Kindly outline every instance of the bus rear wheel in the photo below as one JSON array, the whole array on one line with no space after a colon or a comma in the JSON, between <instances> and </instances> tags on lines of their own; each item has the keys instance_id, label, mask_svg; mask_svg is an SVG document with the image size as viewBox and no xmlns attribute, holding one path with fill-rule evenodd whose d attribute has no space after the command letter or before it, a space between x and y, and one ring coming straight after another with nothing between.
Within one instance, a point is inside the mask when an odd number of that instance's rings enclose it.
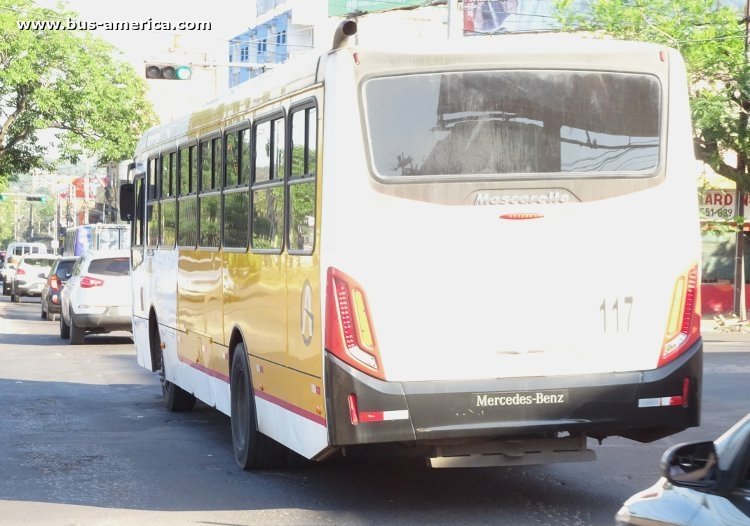
<instances>
[{"instance_id":1,"label":"bus rear wheel","mask_svg":"<svg viewBox=\"0 0 750 526\"><path fill-rule=\"evenodd\" d=\"M196 399L194 395L184 390L166 379L166 370L164 357L162 352L161 359L161 365L160 376L162 388L162 393L165 406L171 412L187 412L192 410L196 403Z\"/></svg>"},{"instance_id":2,"label":"bus rear wheel","mask_svg":"<svg viewBox=\"0 0 750 526\"><path fill-rule=\"evenodd\" d=\"M276 441L258 431L255 404L247 355L244 344L238 344L234 351L232 362L230 387L231 399L231 421L232 439L235 458L240 467L245 470L277 468L283 466L286 462L288 450Z\"/></svg>"}]
</instances>

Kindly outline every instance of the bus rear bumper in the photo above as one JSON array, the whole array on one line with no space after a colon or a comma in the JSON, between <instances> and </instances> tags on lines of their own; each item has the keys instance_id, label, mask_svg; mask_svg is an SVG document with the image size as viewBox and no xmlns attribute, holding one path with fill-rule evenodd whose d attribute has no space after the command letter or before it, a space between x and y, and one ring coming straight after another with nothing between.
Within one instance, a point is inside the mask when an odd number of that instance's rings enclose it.
<instances>
[{"instance_id":1,"label":"bus rear bumper","mask_svg":"<svg viewBox=\"0 0 750 526\"><path fill-rule=\"evenodd\" d=\"M597 439L613 436L621 436L643 442L650 442L699 424L703 365L702 341L699 340L673 362L654 370L567 376L494 379L463 381L393 382L378 380L362 373L326 352L326 396L330 445L345 445L402 442L437 445L458 440L485 440L553 436L559 433L584 434Z\"/></svg>"}]
</instances>

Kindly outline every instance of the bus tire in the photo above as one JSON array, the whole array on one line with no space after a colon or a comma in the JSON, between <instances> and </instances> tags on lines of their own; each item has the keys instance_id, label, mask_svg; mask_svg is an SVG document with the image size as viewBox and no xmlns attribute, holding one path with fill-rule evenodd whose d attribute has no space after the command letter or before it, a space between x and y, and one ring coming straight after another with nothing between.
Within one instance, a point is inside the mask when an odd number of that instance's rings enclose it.
<instances>
[{"instance_id":1,"label":"bus tire","mask_svg":"<svg viewBox=\"0 0 750 526\"><path fill-rule=\"evenodd\" d=\"M247 355L244 344L238 344L235 349L232 361L230 386L231 400L231 421L232 439L235 458L239 466L244 470L261 469L268 469L281 467L286 463L288 450L276 441L258 431L255 404Z\"/></svg>"},{"instance_id":2,"label":"bus tire","mask_svg":"<svg viewBox=\"0 0 750 526\"><path fill-rule=\"evenodd\" d=\"M65 322L63 314L61 312L60 317L60 338L63 339L69 339L70 337L70 328Z\"/></svg>"},{"instance_id":3,"label":"bus tire","mask_svg":"<svg viewBox=\"0 0 750 526\"><path fill-rule=\"evenodd\" d=\"M196 399L194 395L184 390L170 381L166 380L166 368L163 353L160 353L160 375L164 405L171 412L187 412L192 410L196 403Z\"/></svg>"},{"instance_id":4,"label":"bus tire","mask_svg":"<svg viewBox=\"0 0 750 526\"><path fill-rule=\"evenodd\" d=\"M76 325L71 313L70 320L70 328L69 332L70 336L70 345L83 345L86 331L82 328Z\"/></svg>"}]
</instances>

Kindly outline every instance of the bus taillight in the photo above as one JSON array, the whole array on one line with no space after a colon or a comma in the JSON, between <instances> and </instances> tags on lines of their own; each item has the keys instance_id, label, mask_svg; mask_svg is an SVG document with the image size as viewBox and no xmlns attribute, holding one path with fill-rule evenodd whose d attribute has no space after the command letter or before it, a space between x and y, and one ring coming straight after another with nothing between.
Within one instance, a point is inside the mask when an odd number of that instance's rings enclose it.
<instances>
[{"instance_id":1,"label":"bus taillight","mask_svg":"<svg viewBox=\"0 0 750 526\"><path fill-rule=\"evenodd\" d=\"M658 364L658 368L670 362L680 355L697 340L700 334L700 310L698 298L698 268L695 264L687 273L680 276L675 284L664 342Z\"/></svg>"},{"instance_id":2,"label":"bus taillight","mask_svg":"<svg viewBox=\"0 0 750 526\"><path fill-rule=\"evenodd\" d=\"M363 289L357 282L338 269L329 268L327 279L326 327L325 344L327 350L348 364L369 375L384 379L376 338L372 326L367 299Z\"/></svg>"}]
</instances>

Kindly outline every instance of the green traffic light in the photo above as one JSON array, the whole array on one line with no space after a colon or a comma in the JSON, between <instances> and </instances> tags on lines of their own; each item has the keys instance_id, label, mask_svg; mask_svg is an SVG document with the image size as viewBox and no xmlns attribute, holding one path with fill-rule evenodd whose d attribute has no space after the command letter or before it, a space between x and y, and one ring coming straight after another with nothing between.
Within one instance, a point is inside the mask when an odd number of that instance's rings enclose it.
<instances>
[{"instance_id":1,"label":"green traffic light","mask_svg":"<svg viewBox=\"0 0 750 526\"><path fill-rule=\"evenodd\" d=\"M178 66L175 70L175 75L177 79L182 80L186 80L190 79L192 75L192 69L188 66Z\"/></svg>"}]
</instances>

